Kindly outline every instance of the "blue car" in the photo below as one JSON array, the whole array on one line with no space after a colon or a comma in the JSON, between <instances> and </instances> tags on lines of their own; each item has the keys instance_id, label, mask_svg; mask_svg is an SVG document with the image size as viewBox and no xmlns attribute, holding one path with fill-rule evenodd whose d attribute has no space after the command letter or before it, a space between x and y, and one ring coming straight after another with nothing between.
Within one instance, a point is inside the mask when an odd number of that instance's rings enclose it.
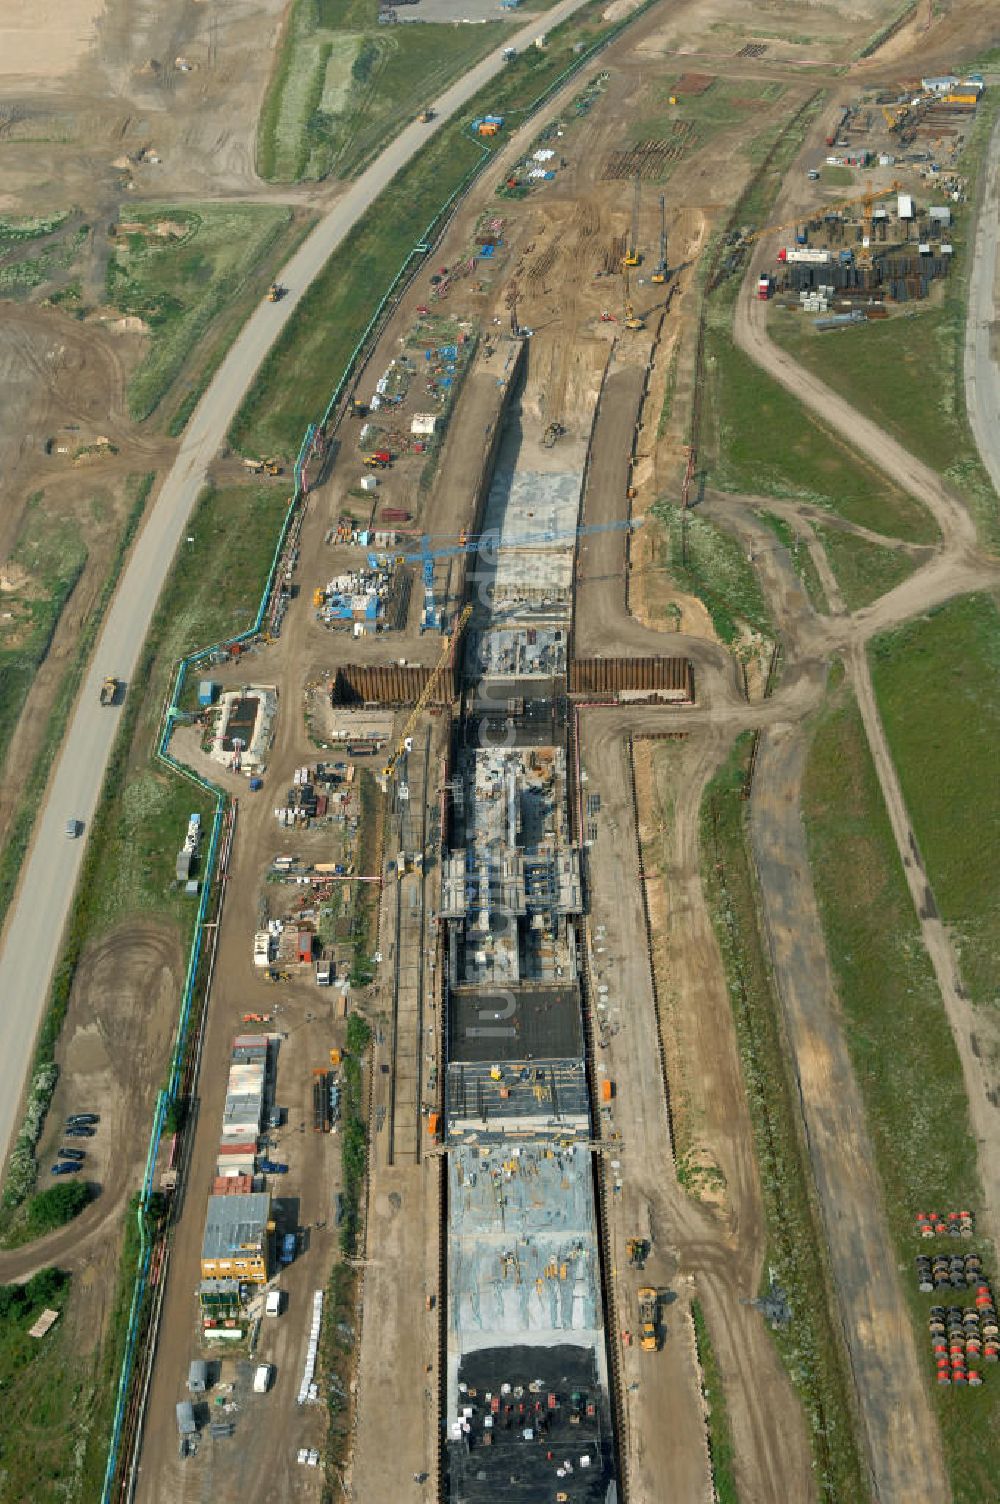
<instances>
[{"instance_id":1,"label":"blue car","mask_svg":"<svg viewBox=\"0 0 1000 1504\"><path fill-rule=\"evenodd\" d=\"M258 1165L259 1171L265 1174L279 1175L287 1173L288 1169L287 1164L278 1163L268 1160L259 1160Z\"/></svg>"},{"instance_id":2,"label":"blue car","mask_svg":"<svg viewBox=\"0 0 1000 1504\"><path fill-rule=\"evenodd\" d=\"M68 1125L64 1131L64 1137L88 1139L95 1136L95 1129L81 1124L75 1125Z\"/></svg>"},{"instance_id":3,"label":"blue car","mask_svg":"<svg viewBox=\"0 0 1000 1504\"><path fill-rule=\"evenodd\" d=\"M63 1147L59 1151L59 1157L61 1160L81 1162L86 1158L85 1151L78 1149Z\"/></svg>"},{"instance_id":4,"label":"blue car","mask_svg":"<svg viewBox=\"0 0 1000 1504\"><path fill-rule=\"evenodd\" d=\"M50 1173L54 1176L59 1176L79 1173L83 1167L78 1161L60 1161L53 1165Z\"/></svg>"}]
</instances>

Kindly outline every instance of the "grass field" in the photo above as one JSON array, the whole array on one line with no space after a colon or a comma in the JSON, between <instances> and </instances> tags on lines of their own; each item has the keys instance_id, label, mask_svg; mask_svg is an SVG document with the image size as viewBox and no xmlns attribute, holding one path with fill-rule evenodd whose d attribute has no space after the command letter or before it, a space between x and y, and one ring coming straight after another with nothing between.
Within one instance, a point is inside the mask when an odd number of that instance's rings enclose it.
<instances>
[{"instance_id":1,"label":"grass field","mask_svg":"<svg viewBox=\"0 0 1000 1504\"><path fill-rule=\"evenodd\" d=\"M866 1498L854 1437L846 1356L838 1331L829 1276L821 1252L823 1242L811 1188L811 1177L798 1125L796 1094L784 1056L783 1033L759 926L755 884L748 852L743 786L750 752L749 735L739 739L726 763L707 788L701 810L702 878L729 983L741 1060L752 1119L768 1229L767 1267L772 1268L796 1315L788 1330L774 1336L805 1407L812 1443L819 1496L825 1504Z\"/></svg>"},{"instance_id":2,"label":"grass field","mask_svg":"<svg viewBox=\"0 0 1000 1504\"><path fill-rule=\"evenodd\" d=\"M333 172L342 177L352 175L433 98L495 46L508 29L501 21L475 26L427 23L386 27L377 25L377 4L353 0L298 0L291 16L261 114L258 132L258 171L268 179L285 182L320 179Z\"/></svg>"},{"instance_id":3,"label":"grass field","mask_svg":"<svg viewBox=\"0 0 1000 1504\"><path fill-rule=\"evenodd\" d=\"M863 537L837 528L814 525L814 531L824 548L848 609L853 611L870 603L905 580L919 566L919 562L906 552L873 543Z\"/></svg>"},{"instance_id":4,"label":"grass field","mask_svg":"<svg viewBox=\"0 0 1000 1504\"><path fill-rule=\"evenodd\" d=\"M774 636L774 626L756 573L737 541L705 518L672 505L656 504L652 511L665 526L667 546L666 562L672 576L680 588L693 594L705 604L721 639L729 645L737 641L744 626L772 640Z\"/></svg>"},{"instance_id":5,"label":"grass field","mask_svg":"<svg viewBox=\"0 0 1000 1504\"><path fill-rule=\"evenodd\" d=\"M144 476L130 476L126 484L128 510L112 563L99 599L78 636L73 658L64 673L48 715L44 740L21 792L18 804L0 853L0 927L6 916L55 754L61 742L84 670L127 553L143 515L154 477L151 472ZM14 713L15 701L3 693L0 697L0 763L9 737L8 720ZM7 687L0 656L0 687Z\"/></svg>"},{"instance_id":6,"label":"grass field","mask_svg":"<svg viewBox=\"0 0 1000 1504\"><path fill-rule=\"evenodd\" d=\"M0 291L9 296L21 292L26 292L60 280L77 262L90 235L90 228L87 224L63 225L70 215L56 215L45 221L20 222L20 230L15 222L0 225Z\"/></svg>"},{"instance_id":7,"label":"grass field","mask_svg":"<svg viewBox=\"0 0 1000 1504\"><path fill-rule=\"evenodd\" d=\"M63 609L86 564L87 550L74 519L63 519L46 505L44 492L39 491L29 500L13 551L0 568L7 582L3 592L3 618L0 622L0 761L1 765L38 668L45 657Z\"/></svg>"},{"instance_id":8,"label":"grass field","mask_svg":"<svg viewBox=\"0 0 1000 1504\"><path fill-rule=\"evenodd\" d=\"M714 1504L740 1504L735 1474L735 1453L722 1382L722 1376L700 1304L696 1299L691 1304L691 1312L702 1375L714 1496Z\"/></svg>"},{"instance_id":9,"label":"grass field","mask_svg":"<svg viewBox=\"0 0 1000 1504\"><path fill-rule=\"evenodd\" d=\"M196 209L143 206L129 221L149 228L117 236L107 267L107 301L125 315L139 316L149 327L150 348L128 383L130 414L138 421L149 416L163 399L194 348L226 305L256 280L263 284L262 267L267 267L291 223L291 209L273 206L203 206ZM170 225L177 233L157 234L157 226Z\"/></svg>"},{"instance_id":10,"label":"grass field","mask_svg":"<svg viewBox=\"0 0 1000 1504\"><path fill-rule=\"evenodd\" d=\"M996 881L1000 863L1000 779L997 768L997 749L1000 744L1000 615L994 596L978 595L954 601L875 640L869 649L873 681L887 735L908 808L941 914L956 942L964 982L976 1003L995 1006L1000 1000L1000 892Z\"/></svg>"},{"instance_id":11,"label":"grass field","mask_svg":"<svg viewBox=\"0 0 1000 1504\"><path fill-rule=\"evenodd\" d=\"M706 334L705 445L709 483L728 490L806 500L891 537L924 544L936 541L939 534L929 512L856 455L808 413L801 403L734 347L726 330L713 322Z\"/></svg>"},{"instance_id":12,"label":"grass field","mask_svg":"<svg viewBox=\"0 0 1000 1504\"><path fill-rule=\"evenodd\" d=\"M911 1270L918 1243L913 1232L915 1211L927 1206L980 1203L975 1143L969 1131L961 1069L913 907L855 702L843 692L819 720L806 771L803 804L813 875L825 936L842 1006L846 1038L863 1099L891 1231L913 1317L917 1351L930 1383L932 1366L925 1325L931 1298L918 1295ZM991 1495L1000 1465L1000 1437L995 1424L996 1401L986 1386L959 1396L933 1391L956 1504L979 1504ZM908 692L920 698L908 673Z\"/></svg>"}]
</instances>

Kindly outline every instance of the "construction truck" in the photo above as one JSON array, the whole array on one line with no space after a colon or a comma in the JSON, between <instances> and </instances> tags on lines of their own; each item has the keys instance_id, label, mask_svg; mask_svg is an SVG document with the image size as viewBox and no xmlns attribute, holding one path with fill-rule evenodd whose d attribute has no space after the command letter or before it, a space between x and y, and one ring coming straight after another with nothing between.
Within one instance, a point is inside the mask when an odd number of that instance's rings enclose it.
<instances>
[{"instance_id":1,"label":"construction truck","mask_svg":"<svg viewBox=\"0 0 1000 1504\"><path fill-rule=\"evenodd\" d=\"M283 472L283 467L279 461L273 458L263 461L263 468L266 473L273 476L280 476Z\"/></svg>"},{"instance_id":2,"label":"construction truck","mask_svg":"<svg viewBox=\"0 0 1000 1504\"><path fill-rule=\"evenodd\" d=\"M656 1291L648 1286L638 1290L638 1302L640 1333L640 1348L645 1351L655 1351L657 1347L657 1309L658 1303Z\"/></svg>"},{"instance_id":3,"label":"construction truck","mask_svg":"<svg viewBox=\"0 0 1000 1504\"><path fill-rule=\"evenodd\" d=\"M100 692L100 704L103 706L112 706L115 702L119 688L119 682L115 676L108 676L103 681Z\"/></svg>"},{"instance_id":4,"label":"construction truck","mask_svg":"<svg viewBox=\"0 0 1000 1504\"><path fill-rule=\"evenodd\" d=\"M423 124L430 123L435 117L435 112L429 107L422 110L417 117L417 122Z\"/></svg>"},{"instance_id":5,"label":"construction truck","mask_svg":"<svg viewBox=\"0 0 1000 1504\"><path fill-rule=\"evenodd\" d=\"M387 450L377 450L364 457L364 463L367 468L382 469L387 468L391 463L392 458L391 453Z\"/></svg>"},{"instance_id":6,"label":"construction truck","mask_svg":"<svg viewBox=\"0 0 1000 1504\"><path fill-rule=\"evenodd\" d=\"M274 303L279 301L285 296L287 289L281 284L277 282L272 282L267 293L267 301Z\"/></svg>"}]
</instances>

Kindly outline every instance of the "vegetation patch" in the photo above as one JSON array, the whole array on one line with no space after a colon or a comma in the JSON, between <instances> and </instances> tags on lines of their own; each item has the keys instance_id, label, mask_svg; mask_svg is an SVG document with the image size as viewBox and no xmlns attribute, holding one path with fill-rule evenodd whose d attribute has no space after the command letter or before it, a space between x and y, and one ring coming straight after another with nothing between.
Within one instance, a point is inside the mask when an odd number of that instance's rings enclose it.
<instances>
[{"instance_id":1,"label":"vegetation patch","mask_svg":"<svg viewBox=\"0 0 1000 1504\"><path fill-rule=\"evenodd\" d=\"M786 550L793 569L804 587L807 596L816 611L822 614L829 613L829 605L823 585L805 539L783 518L769 512L757 512L758 516L774 533Z\"/></svg>"},{"instance_id":2,"label":"vegetation patch","mask_svg":"<svg viewBox=\"0 0 1000 1504\"><path fill-rule=\"evenodd\" d=\"M54 1185L34 1195L28 1205L24 1231L25 1235L20 1241L28 1242L55 1230L73 1220L89 1204L90 1194L86 1183L77 1181L69 1184Z\"/></svg>"},{"instance_id":3,"label":"vegetation patch","mask_svg":"<svg viewBox=\"0 0 1000 1504\"><path fill-rule=\"evenodd\" d=\"M678 586L704 602L721 639L728 644L736 643L744 626L764 638L773 639L774 627L757 575L738 542L699 514L669 503L657 502L651 510L665 526L668 544L668 567Z\"/></svg>"},{"instance_id":4,"label":"vegetation patch","mask_svg":"<svg viewBox=\"0 0 1000 1504\"><path fill-rule=\"evenodd\" d=\"M810 1169L799 1129L797 1097L785 1056L777 1003L759 926L756 889L748 848L743 794L751 748L749 733L738 740L727 762L706 789L701 812L701 844L704 887L727 976L752 1121L768 1229L768 1265L787 1296L794 1315L788 1328L774 1337L807 1413L820 1498L830 1503L866 1497L856 1448L850 1388L829 1272L823 1258L824 1242L811 1189Z\"/></svg>"},{"instance_id":5,"label":"vegetation patch","mask_svg":"<svg viewBox=\"0 0 1000 1504\"><path fill-rule=\"evenodd\" d=\"M123 315L141 319L150 336L150 349L128 384L130 412L137 421L150 416L168 390L194 348L224 307L260 277L261 264L267 264L292 217L291 209L275 206L205 206L194 209L143 206L116 235L107 266L107 301Z\"/></svg>"},{"instance_id":6,"label":"vegetation patch","mask_svg":"<svg viewBox=\"0 0 1000 1504\"><path fill-rule=\"evenodd\" d=\"M25 784L0 855L0 927L3 922L13 895L55 754L60 746L83 674L126 557L143 515L154 477L153 472L143 476L130 476L127 483L130 502L129 511L100 597L79 631L72 660L62 678L47 719L45 735ZM4 726L10 708L3 704L0 708L0 729ZM4 740L0 735L0 762L5 750Z\"/></svg>"},{"instance_id":7,"label":"vegetation patch","mask_svg":"<svg viewBox=\"0 0 1000 1504\"><path fill-rule=\"evenodd\" d=\"M0 566L0 764L4 758L37 671L46 654L64 608L86 564L87 551L75 519L58 517L45 504L45 493L41 490L30 497L12 553Z\"/></svg>"},{"instance_id":8,"label":"vegetation patch","mask_svg":"<svg viewBox=\"0 0 1000 1504\"><path fill-rule=\"evenodd\" d=\"M919 543L937 542L939 534L931 515L910 496L862 460L814 418L797 399L735 347L725 324L720 327L719 314L728 322L729 305L723 301L712 312L706 335L704 421L710 483L722 489L805 500L888 536Z\"/></svg>"},{"instance_id":9,"label":"vegetation patch","mask_svg":"<svg viewBox=\"0 0 1000 1504\"><path fill-rule=\"evenodd\" d=\"M371 1040L371 1029L359 1013L352 1013L348 1021L343 1069L343 1093L341 1107L341 1147L343 1212L340 1229L340 1248L344 1257L353 1257L357 1251L361 1219L360 1207L367 1162L367 1138L364 1116L364 1091L361 1062Z\"/></svg>"},{"instance_id":10,"label":"vegetation patch","mask_svg":"<svg viewBox=\"0 0 1000 1504\"><path fill-rule=\"evenodd\" d=\"M735 1452L720 1369L700 1303L694 1299L690 1306L701 1373L715 1504L740 1504L735 1472Z\"/></svg>"},{"instance_id":11,"label":"vegetation patch","mask_svg":"<svg viewBox=\"0 0 1000 1504\"><path fill-rule=\"evenodd\" d=\"M869 604L908 578L924 562L908 551L877 544L860 535L834 527L814 526L814 530L824 549L848 610L852 611Z\"/></svg>"},{"instance_id":12,"label":"vegetation patch","mask_svg":"<svg viewBox=\"0 0 1000 1504\"><path fill-rule=\"evenodd\" d=\"M872 677L886 733L937 904L956 946L964 982L976 1003L996 1005L1000 998L1000 915L1000 779L997 775L997 749L1000 744L1000 616L994 596L980 594L953 601L875 640L870 649Z\"/></svg>"},{"instance_id":13,"label":"vegetation patch","mask_svg":"<svg viewBox=\"0 0 1000 1504\"><path fill-rule=\"evenodd\" d=\"M0 236L0 289L9 295L29 291L51 282L76 264L90 235L90 227L85 224L73 229L68 228L51 235L33 255L16 258L9 254L13 248L33 239L48 236L48 230L41 229L31 236Z\"/></svg>"},{"instance_id":14,"label":"vegetation patch","mask_svg":"<svg viewBox=\"0 0 1000 1504\"><path fill-rule=\"evenodd\" d=\"M975 1144L970 1132L961 1066L919 927L855 701L842 692L819 720L806 769L803 805L813 877L827 947L837 983L847 1041L885 1197L887 1217L913 1319L917 1356L932 1376L926 1324L930 1301L916 1292L912 1260L920 1245L913 1232L916 1210L941 1205L978 1207L981 1199ZM934 1396L955 1501L968 1504L988 1498L1000 1464L1000 1441L988 1385L959 1397L935 1389ZM933 724L933 707L920 707ZM909 690L919 702L919 686L912 684Z\"/></svg>"}]
</instances>

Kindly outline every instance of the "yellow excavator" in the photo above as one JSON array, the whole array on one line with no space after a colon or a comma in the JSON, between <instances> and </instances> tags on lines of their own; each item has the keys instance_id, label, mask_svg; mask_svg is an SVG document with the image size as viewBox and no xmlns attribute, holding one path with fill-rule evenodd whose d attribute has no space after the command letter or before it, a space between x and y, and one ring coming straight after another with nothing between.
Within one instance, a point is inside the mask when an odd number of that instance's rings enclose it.
<instances>
[{"instance_id":1,"label":"yellow excavator","mask_svg":"<svg viewBox=\"0 0 1000 1504\"><path fill-rule=\"evenodd\" d=\"M445 669L452 658L462 633L472 613L472 605L465 605L442 652L405 724L396 746L383 770L383 775L386 780L392 777L401 756L410 750L412 734L419 719L431 699Z\"/></svg>"}]
</instances>

